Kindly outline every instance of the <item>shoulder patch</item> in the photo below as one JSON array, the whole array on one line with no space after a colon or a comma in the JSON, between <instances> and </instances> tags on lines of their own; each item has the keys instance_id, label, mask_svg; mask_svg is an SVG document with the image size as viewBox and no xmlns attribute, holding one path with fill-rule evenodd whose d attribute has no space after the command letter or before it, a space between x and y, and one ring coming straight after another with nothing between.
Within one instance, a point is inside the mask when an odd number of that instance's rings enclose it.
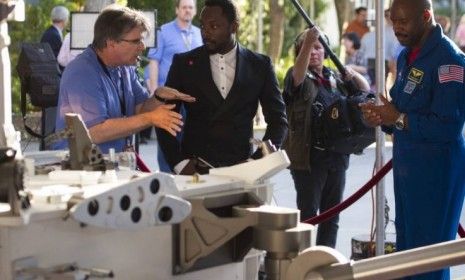
<instances>
[{"instance_id":1,"label":"shoulder patch","mask_svg":"<svg viewBox=\"0 0 465 280\"><path fill-rule=\"evenodd\" d=\"M456 65L443 65L438 68L438 74L439 82L442 83L453 82L453 81L461 83L465 82L464 81L464 69L462 66Z\"/></svg>"}]
</instances>

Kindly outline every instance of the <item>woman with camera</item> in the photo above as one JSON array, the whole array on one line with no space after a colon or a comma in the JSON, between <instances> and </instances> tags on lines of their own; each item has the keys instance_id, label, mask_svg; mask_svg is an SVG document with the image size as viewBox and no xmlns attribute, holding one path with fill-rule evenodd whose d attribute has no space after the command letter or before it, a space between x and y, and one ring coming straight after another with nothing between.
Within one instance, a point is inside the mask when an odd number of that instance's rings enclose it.
<instances>
[{"instance_id":1,"label":"woman with camera","mask_svg":"<svg viewBox=\"0 0 465 280\"><path fill-rule=\"evenodd\" d=\"M331 101L343 95L347 96L347 89L339 74L324 66L325 52L323 45L318 41L320 34L317 28L313 27L300 34L295 41L295 52L296 58L294 66L289 69L286 75L283 96L285 101L289 125L289 132L284 147L288 154L291 161L290 167L297 194L297 205L301 212L301 220L305 220L316 215L318 211L323 212L340 203L345 185L345 175L349 162L349 154L340 153L327 149L325 141L328 131L324 131L326 126L321 125L323 117L338 118L338 110L323 114ZM339 217L337 216L319 225L316 244L335 248ZM358 89L364 91L369 91L369 84L361 75L346 67L345 81L352 80ZM327 40L326 36L322 36Z\"/></svg>"}]
</instances>

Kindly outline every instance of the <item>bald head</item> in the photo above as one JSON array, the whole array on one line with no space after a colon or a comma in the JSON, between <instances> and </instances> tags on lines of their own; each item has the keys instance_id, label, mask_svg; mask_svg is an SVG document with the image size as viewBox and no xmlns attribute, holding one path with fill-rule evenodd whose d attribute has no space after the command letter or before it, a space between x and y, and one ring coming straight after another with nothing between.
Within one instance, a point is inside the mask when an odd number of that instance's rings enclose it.
<instances>
[{"instance_id":1,"label":"bald head","mask_svg":"<svg viewBox=\"0 0 465 280\"><path fill-rule=\"evenodd\" d=\"M430 0L393 0L393 1L392 5L397 4L403 3L413 5L419 7L419 8L430 9L432 8L432 1Z\"/></svg>"},{"instance_id":2,"label":"bald head","mask_svg":"<svg viewBox=\"0 0 465 280\"><path fill-rule=\"evenodd\" d=\"M400 43L404 46L411 47L421 47L425 41L435 24L433 13L431 0L394 0L391 7L391 17L395 34Z\"/></svg>"},{"instance_id":3,"label":"bald head","mask_svg":"<svg viewBox=\"0 0 465 280\"><path fill-rule=\"evenodd\" d=\"M426 10L431 11L432 14L432 1L430 0L394 0L392 4L393 9L396 6L400 6L404 7L410 11L412 16L416 16L420 15Z\"/></svg>"},{"instance_id":4,"label":"bald head","mask_svg":"<svg viewBox=\"0 0 465 280\"><path fill-rule=\"evenodd\" d=\"M407 2L415 6L419 9L425 9L432 10L432 1L430 0L411 0L407 1L403 0L403 2Z\"/></svg>"}]
</instances>

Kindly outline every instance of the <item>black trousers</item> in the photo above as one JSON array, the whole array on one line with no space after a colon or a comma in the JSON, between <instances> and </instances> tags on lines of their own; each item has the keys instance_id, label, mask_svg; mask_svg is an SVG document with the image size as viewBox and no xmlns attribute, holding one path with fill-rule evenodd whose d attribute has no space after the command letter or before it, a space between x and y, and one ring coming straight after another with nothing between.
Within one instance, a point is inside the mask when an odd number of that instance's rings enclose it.
<instances>
[{"instance_id":1,"label":"black trousers","mask_svg":"<svg viewBox=\"0 0 465 280\"><path fill-rule=\"evenodd\" d=\"M297 204L298 208L301 212L301 221L308 219L333 207L341 202L345 186L346 172L349 162L349 155L340 154L324 151L312 150L311 170L299 170L291 169L291 173L297 194ZM335 248L337 238L339 215L336 216L318 225L317 237L316 244Z\"/></svg>"}]
</instances>

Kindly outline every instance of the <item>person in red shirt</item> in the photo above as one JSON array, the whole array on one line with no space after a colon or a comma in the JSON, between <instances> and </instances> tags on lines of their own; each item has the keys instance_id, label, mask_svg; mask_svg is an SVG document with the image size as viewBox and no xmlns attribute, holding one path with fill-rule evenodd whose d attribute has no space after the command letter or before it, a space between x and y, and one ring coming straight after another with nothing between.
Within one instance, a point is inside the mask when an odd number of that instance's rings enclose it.
<instances>
[{"instance_id":1,"label":"person in red shirt","mask_svg":"<svg viewBox=\"0 0 465 280\"><path fill-rule=\"evenodd\" d=\"M366 7L358 7L355 11L355 17L348 25L344 33L356 32L360 39L361 37L362 39L363 35L369 32L369 28L367 24L367 16L368 12Z\"/></svg>"}]
</instances>

